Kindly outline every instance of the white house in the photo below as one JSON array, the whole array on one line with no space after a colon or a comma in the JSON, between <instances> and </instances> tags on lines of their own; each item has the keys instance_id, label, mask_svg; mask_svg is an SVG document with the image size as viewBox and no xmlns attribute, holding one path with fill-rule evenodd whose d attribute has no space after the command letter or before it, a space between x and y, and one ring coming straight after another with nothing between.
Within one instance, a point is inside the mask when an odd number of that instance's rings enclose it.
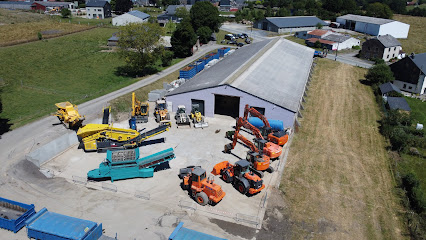
<instances>
[{"instance_id":1,"label":"white house","mask_svg":"<svg viewBox=\"0 0 426 240\"><path fill-rule=\"evenodd\" d=\"M360 40L347 35L340 34L330 30L323 30L317 29L312 31L306 31L296 32L295 36L306 40L306 44L309 46L314 46L315 42L318 41L321 43L322 47L332 50L339 50L351 48L354 46L360 46Z\"/></svg>"},{"instance_id":2,"label":"white house","mask_svg":"<svg viewBox=\"0 0 426 240\"><path fill-rule=\"evenodd\" d=\"M86 10L87 18L92 19L102 19L111 17L111 5L106 1L88 1L86 5Z\"/></svg>"},{"instance_id":3,"label":"white house","mask_svg":"<svg viewBox=\"0 0 426 240\"><path fill-rule=\"evenodd\" d=\"M115 26L121 26L126 25L130 23L142 23L147 22L150 17L151 16L143 12L136 10L134 10L116 17L112 19L112 24Z\"/></svg>"},{"instance_id":4,"label":"white house","mask_svg":"<svg viewBox=\"0 0 426 240\"><path fill-rule=\"evenodd\" d=\"M390 67L394 75L395 79L393 82L393 84L402 90L408 92L418 94L425 94L426 88L426 53L422 53L420 54L412 54L395 63L391 64Z\"/></svg>"},{"instance_id":5,"label":"white house","mask_svg":"<svg viewBox=\"0 0 426 240\"><path fill-rule=\"evenodd\" d=\"M387 35L388 34L396 38L407 38L410 26L409 24L404 23L390 19L386 19L364 16L349 14L339 17L337 17L336 21L341 24L341 27L363 33L366 33L375 36Z\"/></svg>"}]
</instances>

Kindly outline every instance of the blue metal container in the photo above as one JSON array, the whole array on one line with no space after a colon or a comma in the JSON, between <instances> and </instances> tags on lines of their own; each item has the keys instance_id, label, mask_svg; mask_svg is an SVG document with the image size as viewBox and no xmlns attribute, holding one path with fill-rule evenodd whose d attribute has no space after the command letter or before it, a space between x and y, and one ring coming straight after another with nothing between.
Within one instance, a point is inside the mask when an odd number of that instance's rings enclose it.
<instances>
[{"instance_id":1,"label":"blue metal container","mask_svg":"<svg viewBox=\"0 0 426 240\"><path fill-rule=\"evenodd\" d=\"M129 125L131 129L136 130L137 130L136 123L136 118L135 117L131 117L131 119L129 119Z\"/></svg>"},{"instance_id":2,"label":"blue metal container","mask_svg":"<svg viewBox=\"0 0 426 240\"><path fill-rule=\"evenodd\" d=\"M281 131L284 130L283 123L283 121L279 120L269 120L268 118L268 121L270 125L273 130ZM263 121L256 117L249 117L248 119L249 123L250 123L257 128L260 128L264 126L264 125Z\"/></svg>"},{"instance_id":3,"label":"blue metal container","mask_svg":"<svg viewBox=\"0 0 426 240\"><path fill-rule=\"evenodd\" d=\"M15 233L19 231L25 224L25 220L35 214L34 205L32 204L30 205L10 200L0 197L0 227L14 232Z\"/></svg>"},{"instance_id":4,"label":"blue metal container","mask_svg":"<svg viewBox=\"0 0 426 240\"><path fill-rule=\"evenodd\" d=\"M31 238L43 240L96 240L100 238L102 234L102 224L98 224L95 222L90 221L67 216L51 212L44 208L41 210L26 221L27 233L28 237Z\"/></svg>"},{"instance_id":5,"label":"blue metal container","mask_svg":"<svg viewBox=\"0 0 426 240\"><path fill-rule=\"evenodd\" d=\"M217 237L207 234L199 232L194 230L188 229L183 227L184 222L180 222L179 224L172 233L169 237L168 240L193 240L197 239L198 240L225 240L227 239Z\"/></svg>"}]
</instances>

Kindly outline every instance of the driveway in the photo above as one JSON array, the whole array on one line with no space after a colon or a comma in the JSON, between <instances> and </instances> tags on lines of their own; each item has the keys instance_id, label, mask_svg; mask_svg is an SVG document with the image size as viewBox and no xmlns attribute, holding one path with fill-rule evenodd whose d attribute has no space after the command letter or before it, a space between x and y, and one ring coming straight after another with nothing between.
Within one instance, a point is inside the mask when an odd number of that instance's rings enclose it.
<instances>
[{"instance_id":1,"label":"driveway","mask_svg":"<svg viewBox=\"0 0 426 240\"><path fill-rule=\"evenodd\" d=\"M326 58L337 61L347 64L364 68L370 68L373 66L374 62L366 60L360 59L354 56L358 53L354 52L351 52L353 53L338 54L340 53L337 54L337 58L335 54L328 54Z\"/></svg>"}]
</instances>

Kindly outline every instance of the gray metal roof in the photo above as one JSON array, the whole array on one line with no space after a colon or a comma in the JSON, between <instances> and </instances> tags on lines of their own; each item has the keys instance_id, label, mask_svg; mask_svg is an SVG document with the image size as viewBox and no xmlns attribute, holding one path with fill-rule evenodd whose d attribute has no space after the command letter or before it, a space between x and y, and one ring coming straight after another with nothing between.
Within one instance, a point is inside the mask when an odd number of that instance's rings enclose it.
<instances>
[{"instance_id":1,"label":"gray metal roof","mask_svg":"<svg viewBox=\"0 0 426 240\"><path fill-rule=\"evenodd\" d=\"M401 46L401 44L397 39L392 36L388 34L380 36L378 36L377 37L377 39L382 43L384 47L389 48L387 47Z\"/></svg>"},{"instance_id":2,"label":"gray metal roof","mask_svg":"<svg viewBox=\"0 0 426 240\"><path fill-rule=\"evenodd\" d=\"M404 97L387 97L387 102L389 106L390 109L394 110L398 109L407 111L411 111L411 109L408 104Z\"/></svg>"},{"instance_id":3,"label":"gray metal roof","mask_svg":"<svg viewBox=\"0 0 426 240\"><path fill-rule=\"evenodd\" d=\"M193 5L169 5L166 10L166 14L173 15L175 15L176 11L177 8L184 7L188 10L186 11L190 11L190 10L192 6Z\"/></svg>"},{"instance_id":4,"label":"gray metal roof","mask_svg":"<svg viewBox=\"0 0 426 240\"><path fill-rule=\"evenodd\" d=\"M348 20L361 22L368 23L376 24L381 25L386 24L392 22L396 21L395 20L379 18L364 16L358 15L349 14L342 16L338 17L338 18Z\"/></svg>"},{"instance_id":5,"label":"gray metal roof","mask_svg":"<svg viewBox=\"0 0 426 240\"><path fill-rule=\"evenodd\" d=\"M322 39L331 41L335 42L342 43L351 38L351 36L342 35L340 34L331 34L327 35L323 37L322 38Z\"/></svg>"},{"instance_id":6,"label":"gray metal roof","mask_svg":"<svg viewBox=\"0 0 426 240\"><path fill-rule=\"evenodd\" d=\"M386 94L386 93L394 91L400 93L401 93L400 89L393 84L389 82L383 84L382 83L379 87L382 94Z\"/></svg>"},{"instance_id":7,"label":"gray metal roof","mask_svg":"<svg viewBox=\"0 0 426 240\"><path fill-rule=\"evenodd\" d=\"M136 10L132 10L134 11L131 11L125 14L129 14L136 17L141 19L145 19L150 17L150 15L143 12Z\"/></svg>"},{"instance_id":8,"label":"gray metal roof","mask_svg":"<svg viewBox=\"0 0 426 240\"><path fill-rule=\"evenodd\" d=\"M103 7L107 4L105 3L109 3L106 1L89 1L88 3L87 1L86 7Z\"/></svg>"},{"instance_id":9,"label":"gray metal roof","mask_svg":"<svg viewBox=\"0 0 426 240\"><path fill-rule=\"evenodd\" d=\"M193 169L192 173L195 175L200 176L206 172L205 170L200 167L197 167Z\"/></svg>"},{"instance_id":10,"label":"gray metal roof","mask_svg":"<svg viewBox=\"0 0 426 240\"><path fill-rule=\"evenodd\" d=\"M299 108L301 98L305 89L306 82L308 78L313 59L314 50L282 38L272 40L268 40L252 44L239 49L213 66L201 72L178 88L167 94L168 96L223 85L228 85L236 88L284 108L292 111L297 112Z\"/></svg>"},{"instance_id":11,"label":"gray metal roof","mask_svg":"<svg viewBox=\"0 0 426 240\"><path fill-rule=\"evenodd\" d=\"M329 24L314 16L295 16L291 17L269 17L265 19L275 25L279 28L304 27L310 27L315 26L319 23L324 26L326 26Z\"/></svg>"},{"instance_id":12,"label":"gray metal roof","mask_svg":"<svg viewBox=\"0 0 426 240\"><path fill-rule=\"evenodd\" d=\"M0 1L0 4L4 4L4 5L8 4L21 5L32 5L33 2L25 2L9 1Z\"/></svg>"},{"instance_id":13,"label":"gray metal roof","mask_svg":"<svg viewBox=\"0 0 426 240\"><path fill-rule=\"evenodd\" d=\"M39 1L35 1L37 2L33 2L33 4L37 3L44 6L49 7L67 6L72 3L70 2L49 2Z\"/></svg>"},{"instance_id":14,"label":"gray metal roof","mask_svg":"<svg viewBox=\"0 0 426 240\"><path fill-rule=\"evenodd\" d=\"M414 57L410 56L409 56L410 58L423 73L426 73L426 53L422 53L420 54L415 54Z\"/></svg>"},{"instance_id":15,"label":"gray metal roof","mask_svg":"<svg viewBox=\"0 0 426 240\"><path fill-rule=\"evenodd\" d=\"M109 41L118 41L119 39L119 37L114 35L107 40Z\"/></svg>"}]
</instances>

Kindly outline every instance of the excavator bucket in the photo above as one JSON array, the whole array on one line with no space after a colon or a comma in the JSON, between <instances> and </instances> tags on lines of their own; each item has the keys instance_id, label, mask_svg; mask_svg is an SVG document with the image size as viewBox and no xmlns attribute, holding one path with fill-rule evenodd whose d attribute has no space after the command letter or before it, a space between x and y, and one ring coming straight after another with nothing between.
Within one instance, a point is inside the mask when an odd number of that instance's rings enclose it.
<instances>
[{"instance_id":1,"label":"excavator bucket","mask_svg":"<svg viewBox=\"0 0 426 240\"><path fill-rule=\"evenodd\" d=\"M210 125L206 122L200 122L198 123L194 123L194 127L197 128L205 128L209 126Z\"/></svg>"},{"instance_id":2,"label":"excavator bucket","mask_svg":"<svg viewBox=\"0 0 426 240\"><path fill-rule=\"evenodd\" d=\"M222 162L221 162L217 164L213 167L213 169L211 173L216 176L216 175L220 175L222 170L226 168L230 165L228 161L224 161Z\"/></svg>"}]
</instances>

